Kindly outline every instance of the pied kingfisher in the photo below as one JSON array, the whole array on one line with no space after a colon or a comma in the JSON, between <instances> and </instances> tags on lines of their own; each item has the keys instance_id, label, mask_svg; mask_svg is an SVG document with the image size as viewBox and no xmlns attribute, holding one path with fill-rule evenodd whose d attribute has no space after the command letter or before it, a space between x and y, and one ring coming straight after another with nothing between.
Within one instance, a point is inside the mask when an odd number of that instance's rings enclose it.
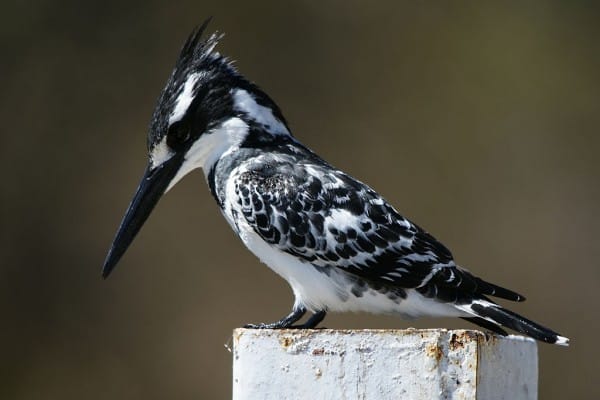
<instances>
[{"instance_id":1,"label":"pied kingfisher","mask_svg":"<svg viewBox=\"0 0 600 400\"><path fill-rule=\"evenodd\" d=\"M103 276L107 277L126 250L162 195L193 169L202 168L212 194L226 219L248 249L289 283L295 296L292 312L277 322L246 325L251 328L315 328L328 311L358 311L397 315L408 318L423 316L450 316L462 318L502 335L507 335L501 325L545 342L567 345L568 339L493 302L489 296L523 302L524 296L482 280L455 264L451 252L431 235L401 215L373 189L329 164L293 137L280 109L268 95L237 72L228 59L214 50L221 35L213 34L205 40L200 39L209 19L187 39L155 109L148 136L149 162L141 182L121 224L104 264ZM313 314L305 323L294 325L308 310Z\"/></svg>"}]
</instances>

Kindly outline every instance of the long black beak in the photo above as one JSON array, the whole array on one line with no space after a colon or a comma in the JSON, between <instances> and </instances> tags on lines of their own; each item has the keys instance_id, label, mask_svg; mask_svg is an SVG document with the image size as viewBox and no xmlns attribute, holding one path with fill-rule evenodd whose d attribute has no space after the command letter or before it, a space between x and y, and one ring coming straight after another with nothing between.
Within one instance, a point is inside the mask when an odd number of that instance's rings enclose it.
<instances>
[{"instance_id":1,"label":"long black beak","mask_svg":"<svg viewBox=\"0 0 600 400\"><path fill-rule=\"evenodd\" d=\"M107 278L129 246L137 234L173 178L176 174L183 161L183 155L176 154L165 162L153 169L148 166L141 181L132 201L129 206L116 235L105 261L102 273L102 277Z\"/></svg>"}]
</instances>

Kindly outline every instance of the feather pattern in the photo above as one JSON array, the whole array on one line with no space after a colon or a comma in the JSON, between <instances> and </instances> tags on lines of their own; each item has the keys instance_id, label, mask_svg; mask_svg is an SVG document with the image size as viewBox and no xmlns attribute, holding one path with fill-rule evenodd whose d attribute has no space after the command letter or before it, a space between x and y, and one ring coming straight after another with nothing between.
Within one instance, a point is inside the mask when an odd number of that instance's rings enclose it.
<instances>
[{"instance_id":1,"label":"feather pattern","mask_svg":"<svg viewBox=\"0 0 600 400\"><path fill-rule=\"evenodd\" d=\"M331 166L300 144L291 141L282 146L262 152L260 156L253 158L234 176L236 200L244 219L262 239L282 251L302 259L316 268L336 268L368 282L370 287L379 288L383 286L404 289L415 289L424 296L445 302L460 304L468 303L476 295L494 295L516 301L521 300L522 296L479 279L457 266L449 250L428 233L402 216L371 188Z\"/></svg>"}]
</instances>

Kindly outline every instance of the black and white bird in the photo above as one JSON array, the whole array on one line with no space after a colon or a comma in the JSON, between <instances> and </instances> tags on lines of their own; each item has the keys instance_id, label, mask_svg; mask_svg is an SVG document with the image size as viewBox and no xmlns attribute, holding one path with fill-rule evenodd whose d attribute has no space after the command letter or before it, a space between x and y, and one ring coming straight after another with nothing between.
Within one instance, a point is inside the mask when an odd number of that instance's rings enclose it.
<instances>
[{"instance_id":1,"label":"black and white bird","mask_svg":"<svg viewBox=\"0 0 600 400\"><path fill-rule=\"evenodd\" d=\"M482 280L456 264L450 251L431 235L399 214L389 203L370 187L329 164L297 140L292 134L280 109L270 97L236 70L228 59L214 50L221 35L215 34L201 40L207 21L187 39L155 109L148 137L149 163L141 182L121 224L104 264L103 277L108 276L124 253L162 195L193 169L203 170L211 192L226 219L248 249L290 284L295 297L292 313L276 322L247 326L255 328L314 328L330 312L354 311L396 315L409 318L423 316L460 317L502 335L507 334L503 326L545 342L567 345L568 339L495 303L491 297L523 302L524 297L512 291ZM313 314L305 323L294 325L308 310Z\"/></svg>"}]
</instances>

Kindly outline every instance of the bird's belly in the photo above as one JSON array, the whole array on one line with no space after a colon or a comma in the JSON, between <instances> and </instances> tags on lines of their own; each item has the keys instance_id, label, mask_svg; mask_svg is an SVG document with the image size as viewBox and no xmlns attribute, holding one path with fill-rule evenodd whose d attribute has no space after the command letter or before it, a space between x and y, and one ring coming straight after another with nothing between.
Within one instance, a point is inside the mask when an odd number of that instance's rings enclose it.
<instances>
[{"instance_id":1,"label":"bird's belly","mask_svg":"<svg viewBox=\"0 0 600 400\"><path fill-rule=\"evenodd\" d=\"M326 270L314 266L308 262L295 257L276 248L266 242L250 228L245 230L242 224L238 225L240 237L249 250L271 269L287 281L293 290L296 300L296 305L301 305L312 311L337 308L336 305L342 301L341 297L344 290L343 282L328 275Z\"/></svg>"},{"instance_id":2,"label":"bird's belly","mask_svg":"<svg viewBox=\"0 0 600 400\"><path fill-rule=\"evenodd\" d=\"M406 296L402 297L384 288L376 290L360 284L358 279L341 270L334 267L322 268L284 252L265 242L253 229L242 222L237 224L240 237L249 250L271 269L285 279L290 285L296 298L295 306L301 305L314 312L321 310L344 312L367 312L379 314L393 314L408 318L413 318L421 316L461 316L465 313L458 310L452 305L438 302L424 297L416 291L411 289L404 291Z\"/></svg>"}]
</instances>

